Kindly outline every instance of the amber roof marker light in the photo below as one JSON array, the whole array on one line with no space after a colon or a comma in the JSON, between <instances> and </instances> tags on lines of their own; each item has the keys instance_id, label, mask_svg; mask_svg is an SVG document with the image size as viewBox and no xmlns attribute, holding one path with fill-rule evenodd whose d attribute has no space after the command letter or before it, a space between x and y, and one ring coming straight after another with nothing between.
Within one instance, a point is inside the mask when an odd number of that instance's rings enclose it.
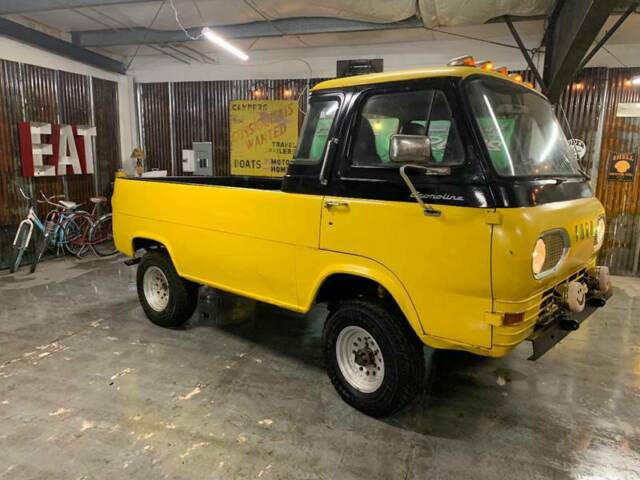
<instances>
[{"instance_id":1,"label":"amber roof marker light","mask_svg":"<svg viewBox=\"0 0 640 480\"><path fill-rule=\"evenodd\" d=\"M447 66L472 66L470 67L476 66L476 63L474 57L469 55L463 55L465 56L461 56L453 58L447 63Z\"/></svg>"},{"instance_id":2,"label":"amber roof marker light","mask_svg":"<svg viewBox=\"0 0 640 480\"><path fill-rule=\"evenodd\" d=\"M484 71L493 71L495 66L493 62L489 60L484 60L486 61L480 61L476 63L476 66L480 68Z\"/></svg>"}]
</instances>

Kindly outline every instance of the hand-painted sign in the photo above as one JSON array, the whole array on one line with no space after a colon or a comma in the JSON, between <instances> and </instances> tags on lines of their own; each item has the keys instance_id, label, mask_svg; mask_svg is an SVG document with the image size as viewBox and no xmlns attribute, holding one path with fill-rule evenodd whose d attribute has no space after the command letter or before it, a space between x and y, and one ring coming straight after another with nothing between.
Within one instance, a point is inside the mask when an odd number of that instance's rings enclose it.
<instances>
[{"instance_id":1,"label":"hand-painted sign","mask_svg":"<svg viewBox=\"0 0 640 480\"><path fill-rule=\"evenodd\" d=\"M51 176L73 174L94 174L94 163L92 143L92 137L96 137L96 128L89 126L78 126L53 124L38 122L20 122L18 126L19 132L22 175L27 177L40 176ZM48 136L48 142L43 139L43 135Z\"/></svg>"},{"instance_id":2,"label":"hand-painted sign","mask_svg":"<svg viewBox=\"0 0 640 480\"><path fill-rule=\"evenodd\" d=\"M623 181L632 182L634 179L636 168L636 162L637 158L635 153L617 153L613 152L611 156L608 167L608 180Z\"/></svg>"},{"instance_id":3,"label":"hand-painted sign","mask_svg":"<svg viewBox=\"0 0 640 480\"><path fill-rule=\"evenodd\" d=\"M284 175L297 147L298 135L298 103L294 101L268 100L237 100L230 102L231 164L231 175L242 175L279 177Z\"/></svg>"}]
</instances>

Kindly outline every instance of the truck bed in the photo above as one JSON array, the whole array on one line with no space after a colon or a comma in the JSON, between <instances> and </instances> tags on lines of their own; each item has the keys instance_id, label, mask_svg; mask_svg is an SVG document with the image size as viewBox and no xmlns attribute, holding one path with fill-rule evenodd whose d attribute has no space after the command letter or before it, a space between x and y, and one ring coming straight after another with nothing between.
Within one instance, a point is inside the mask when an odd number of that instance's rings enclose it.
<instances>
[{"instance_id":1,"label":"truck bed","mask_svg":"<svg viewBox=\"0 0 640 480\"><path fill-rule=\"evenodd\" d=\"M133 178L129 177L127 178L147 182L156 182L214 186L223 186L264 190L280 190L282 185L282 178L276 178L254 177L248 176L169 176L165 177L150 177L146 178L142 177Z\"/></svg>"}]
</instances>

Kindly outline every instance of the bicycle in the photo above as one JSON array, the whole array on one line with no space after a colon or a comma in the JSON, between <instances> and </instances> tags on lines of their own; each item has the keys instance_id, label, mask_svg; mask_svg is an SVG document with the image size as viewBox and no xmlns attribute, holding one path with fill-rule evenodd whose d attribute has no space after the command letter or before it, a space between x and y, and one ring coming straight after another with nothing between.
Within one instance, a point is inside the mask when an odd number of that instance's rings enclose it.
<instances>
[{"instance_id":1,"label":"bicycle","mask_svg":"<svg viewBox=\"0 0 640 480\"><path fill-rule=\"evenodd\" d=\"M77 204L63 200L53 201L58 198L64 198L64 195L55 195L47 197L40 191L44 200L34 200L23 191L21 187L17 186L18 191L29 203L29 209L26 218L20 222L12 246L12 257L10 263L10 270L13 274L19 269L24 253L28 247L33 236L34 230L38 231L44 237L41 246L37 251L30 270L33 274L45 250L49 247L55 248L58 254L66 242L64 231L64 226L69 222L70 212L77 208ZM56 208L48 213L44 223L39 218L35 207L37 203L48 203Z\"/></svg>"},{"instance_id":2,"label":"bicycle","mask_svg":"<svg viewBox=\"0 0 640 480\"><path fill-rule=\"evenodd\" d=\"M107 198L100 196L89 199L93 204L93 208L91 212L79 211L73 214L70 218L74 220L74 225L68 225L68 231L65 232L67 241L66 246L67 250L78 257L80 257L90 248L99 256L107 256L115 254L117 251L113 240L112 225L112 213L107 213L97 217L98 206L107 202Z\"/></svg>"}]
</instances>

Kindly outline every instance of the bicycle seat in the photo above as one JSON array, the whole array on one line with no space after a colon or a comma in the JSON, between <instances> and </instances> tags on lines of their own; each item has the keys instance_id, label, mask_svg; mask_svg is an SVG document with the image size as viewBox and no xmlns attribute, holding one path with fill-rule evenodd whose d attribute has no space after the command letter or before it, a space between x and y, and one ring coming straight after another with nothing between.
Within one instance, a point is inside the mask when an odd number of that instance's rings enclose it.
<instances>
[{"instance_id":1,"label":"bicycle seat","mask_svg":"<svg viewBox=\"0 0 640 480\"><path fill-rule=\"evenodd\" d=\"M59 203L59 204L68 209L73 209L77 207L78 205L76 202L64 200L60 200Z\"/></svg>"},{"instance_id":2,"label":"bicycle seat","mask_svg":"<svg viewBox=\"0 0 640 480\"><path fill-rule=\"evenodd\" d=\"M105 203L107 202L107 198L103 196L99 196L97 197L92 197L91 196L90 201L95 204Z\"/></svg>"}]
</instances>

